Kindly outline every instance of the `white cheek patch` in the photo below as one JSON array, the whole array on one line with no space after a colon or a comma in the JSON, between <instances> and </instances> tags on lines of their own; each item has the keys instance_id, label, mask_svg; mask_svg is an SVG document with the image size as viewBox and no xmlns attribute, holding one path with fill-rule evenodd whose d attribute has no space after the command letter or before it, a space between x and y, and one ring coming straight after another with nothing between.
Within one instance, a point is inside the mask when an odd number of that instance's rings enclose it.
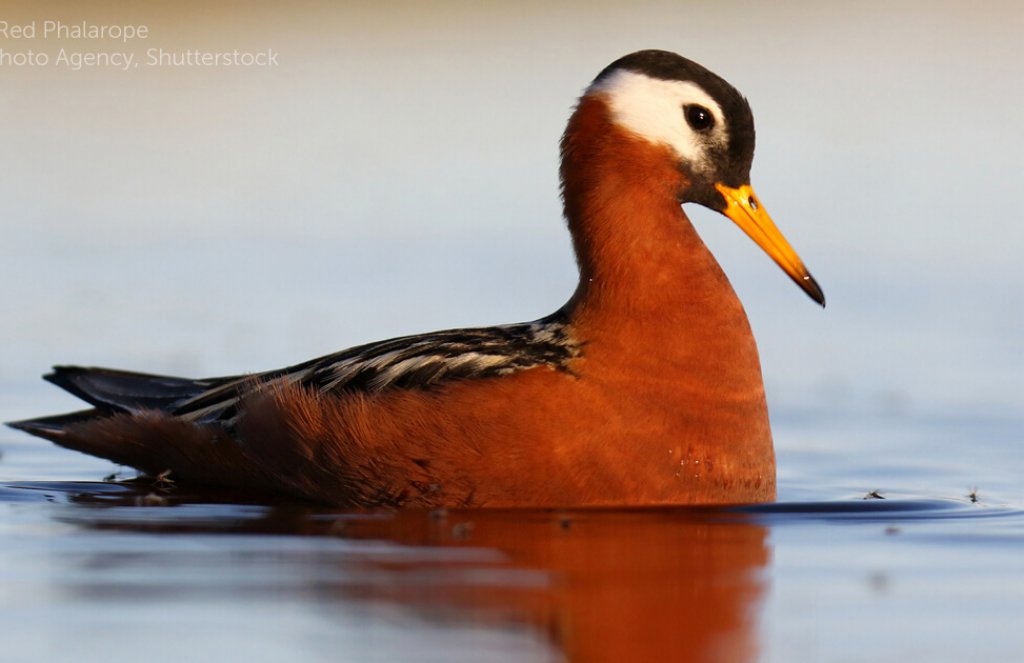
<instances>
[{"instance_id":1,"label":"white cheek patch","mask_svg":"<svg viewBox=\"0 0 1024 663\"><path fill-rule=\"evenodd\" d=\"M656 79L634 71L620 70L612 73L590 87L585 94L600 94L605 97L615 123L634 134L653 143L668 145L697 172L706 171L710 166L704 149L709 136L697 134L685 121L683 106L694 104L707 108L715 118L715 125L710 134L711 139L716 143L728 141L723 113L718 103L699 86L691 82Z\"/></svg>"}]
</instances>

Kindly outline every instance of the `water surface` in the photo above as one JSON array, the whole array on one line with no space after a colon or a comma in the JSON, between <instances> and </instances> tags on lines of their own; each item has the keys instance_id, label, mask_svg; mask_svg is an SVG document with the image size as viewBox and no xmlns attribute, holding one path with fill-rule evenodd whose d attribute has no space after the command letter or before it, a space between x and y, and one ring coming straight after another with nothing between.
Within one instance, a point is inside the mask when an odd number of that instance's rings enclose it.
<instances>
[{"instance_id":1,"label":"water surface","mask_svg":"<svg viewBox=\"0 0 1024 663\"><path fill-rule=\"evenodd\" d=\"M1024 519L1016 474L987 465L989 456L1003 451L1000 435L1020 432L1020 421L947 418L940 426L912 420L847 422L849 436L864 441L863 447L829 451L801 448L801 439L818 436L834 422L804 413L782 421L776 432L794 443L780 448L781 500L775 504L705 509L353 512L174 484L37 479L45 466L68 468L70 474L98 477L107 464L4 433L0 509L0 600L5 616L0 635L12 660L125 660L125 652L142 651L153 661L214 660L219 658L388 661L902 661L1014 661L1024 642L1018 623L1024 610ZM920 451L941 435L950 443L971 444L971 455L955 467L921 462ZM885 438L894 444L882 458L873 447Z\"/></svg>"}]
</instances>

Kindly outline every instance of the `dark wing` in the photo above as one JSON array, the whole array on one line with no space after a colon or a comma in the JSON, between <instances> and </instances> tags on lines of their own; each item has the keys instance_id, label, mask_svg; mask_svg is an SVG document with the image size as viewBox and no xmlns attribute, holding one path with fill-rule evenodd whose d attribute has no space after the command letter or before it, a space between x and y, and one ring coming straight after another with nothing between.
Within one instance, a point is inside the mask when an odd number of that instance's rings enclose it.
<instances>
[{"instance_id":1,"label":"dark wing","mask_svg":"<svg viewBox=\"0 0 1024 663\"><path fill-rule=\"evenodd\" d=\"M95 406L94 410L12 423L14 427L31 432L58 429L67 424L110 414L157 410L197 423L214 423L232 427L239 403L246 394L259 387L280 382L301 385L325 394L346 391L378 392L390 388L429 388L451 380L491 377L539 366L567 370L568 362L579 355L579 346L572 338L563 314L558 313L531 323L471 329L458 329L393 339L359 346L283 369L251 375L194 380L96 368L58 367L45 378Z\"/></svg>"},{"instance_id":2,"label":"dark wing","mask_svg":"<svg viewBox=\"0 0 1024 663\"><path fill-rule=\"evenodd\" d=\"M349 391L376 392L391 388L428 388L452 380L498 376L542 365L566 371L569 360L579 355L578 345L572 338L562 314L555 314L536 322L483 328L457 329L397 338L359 346L280 370L247 376L223 383L177 405L171 412L175 415L195 422L232 424L241 398L255 387L281 381L310 388L322 393Z\"/></svg>"},{"instance_id":3,"label":"dark wing","mask_svg":"<svg viewBox=\"0 0 1024 663\"><path fill-rule=\"evenodd\" d=\"M53 372L44 376L45 379L100 409L108 408L133 413L143 410L171 410L180 404L222 384L234 381L239 378L190 379L108 369L67 366L55 366Z\"/></svg>"}]
</instances>

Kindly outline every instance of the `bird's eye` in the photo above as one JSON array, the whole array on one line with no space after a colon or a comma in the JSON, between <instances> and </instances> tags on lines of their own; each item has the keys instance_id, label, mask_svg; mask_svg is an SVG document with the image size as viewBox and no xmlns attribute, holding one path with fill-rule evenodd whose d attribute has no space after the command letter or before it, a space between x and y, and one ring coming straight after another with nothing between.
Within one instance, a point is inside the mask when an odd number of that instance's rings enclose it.
<instances>
[{"instance_id":1,"label":"bird's eye","mask_svg":"<svg viewBox=\"0 0 1024 663\"><path fill-rule=\"evenodd\" d=\"M703 132L710 130L714 125L714 117L708 109L699 105L685 105L683 109L686 120L690 127L696 131Z\"/></svg>"}]
</instances>

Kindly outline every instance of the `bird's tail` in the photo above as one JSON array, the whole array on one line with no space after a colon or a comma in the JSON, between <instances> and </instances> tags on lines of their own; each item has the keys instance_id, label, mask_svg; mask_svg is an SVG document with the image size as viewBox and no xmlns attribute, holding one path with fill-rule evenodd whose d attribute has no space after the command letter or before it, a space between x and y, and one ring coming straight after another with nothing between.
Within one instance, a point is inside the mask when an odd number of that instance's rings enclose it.
<instances>
[{"instance_id":1,"label":"bird's tail","mask_svg":"<svg viewBox=\"0 0 1024 663\"><path fill-rule=\"evenodd\" d=\"M75 412L6 423L11 427L51 441L61 446L139 469L154 476L169 469L181 477L202 483L244 487L258 487L267 483L266 473L254 464L239 445L227 443L226 432L222 426L198 425L188 418L176 416L176 408L199 396L239 378L214 378L197 380L107 369L61 366L43 377L91 404L92 408Z\"/></svg>"}]
</instances>

